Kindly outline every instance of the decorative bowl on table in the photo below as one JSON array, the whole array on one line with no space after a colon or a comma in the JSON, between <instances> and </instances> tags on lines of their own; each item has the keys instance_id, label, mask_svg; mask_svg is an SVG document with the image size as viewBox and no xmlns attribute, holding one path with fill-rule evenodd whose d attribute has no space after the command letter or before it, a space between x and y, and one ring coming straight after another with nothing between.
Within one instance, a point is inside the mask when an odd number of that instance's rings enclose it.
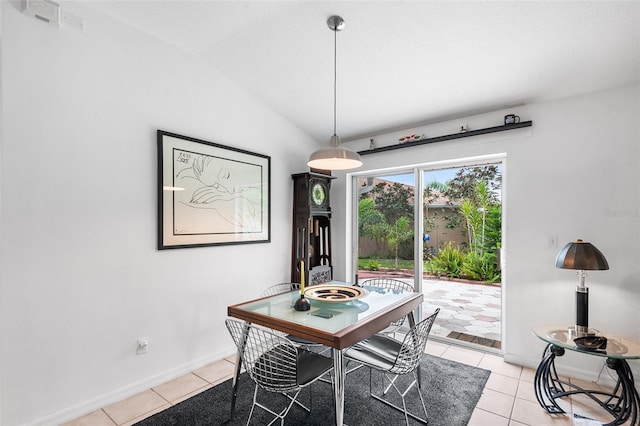
<instances>
[{"instance_id":1,"label":"decorative bowl on table","mask_svg":"<svg viewBox=\"0 0 640 426\"><path fill-rule=\"evenodd\" d=\"M575 338L574 342L579 349L592 351L599 350L605 350L607 347L607 338L602 336L595 336L586 336Z\"/></svg>"},{"instance_id":2,"label":"decorative bowl on table","mask_svg":"<svg viewBox=\"0 0 640 426\"><path fill-rule=\"evenodd\" d=\"M306 289L304 293L306 298L319 301L332 303L347 302L359 299L367 294L367 290L360 287L354 286L324 285L317 285Z\"/></svg>"}]
</instances>

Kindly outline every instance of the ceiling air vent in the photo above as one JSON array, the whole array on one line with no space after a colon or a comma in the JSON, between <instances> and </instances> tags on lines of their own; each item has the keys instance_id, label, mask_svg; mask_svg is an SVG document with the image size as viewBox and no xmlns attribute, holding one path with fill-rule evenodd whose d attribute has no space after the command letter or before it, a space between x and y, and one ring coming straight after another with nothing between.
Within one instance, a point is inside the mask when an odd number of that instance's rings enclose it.
<instances>
[{"instance_id":1,"label":"ceiling air vent","mask_svg":"<svg viewBox=\"0 0 640 426\"><path fill-rule=\"evenodd\" d=\"M54 1L48 0L24 0L24 7L23 12L25 15L34 17L50 24L51 25L58 27L60 26L60 5Z\"/></svg>"}]
</instances>

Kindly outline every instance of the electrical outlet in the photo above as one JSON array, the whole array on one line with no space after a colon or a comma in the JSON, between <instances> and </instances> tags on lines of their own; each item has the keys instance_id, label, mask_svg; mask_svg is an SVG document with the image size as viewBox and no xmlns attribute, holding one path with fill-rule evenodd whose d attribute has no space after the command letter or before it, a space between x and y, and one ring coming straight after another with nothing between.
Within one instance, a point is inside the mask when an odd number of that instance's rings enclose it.
<instances>
[{"instance_id":1,"label":"electrical outlet","mask_svg":"<svg viewBox=\"0 0 640 426\"><path fill-rule=\"evenodd\" d=\"M53 26L58 27L60 26L60 5L54 1L48 0L25 0L23 3L24 6L23 13L29 16L36 18Z\"/></svg>"},{"instance_id":2,"label":"electrical outlet","mask_svg":"<svg viewBox=\"0 0 640 426\"><path fill-rule=\"evenodd\" d=\"M139 355L146 354L148 350L148 346L149 342L147 338L141 338L137 340L137 345L136 354Z\"/></svg>"},{"instance_id":3,"label":"electrical outlet","mask_svg":"<svg viewBox=\"0 0 640 426\"><path fill-rule=\"evenodd\" d=\"M551 234L549 237L548 244L549 244L549 248L557 248L558 246L558 235L556 232L555 234Z\"/></svg>"}]
</instances>

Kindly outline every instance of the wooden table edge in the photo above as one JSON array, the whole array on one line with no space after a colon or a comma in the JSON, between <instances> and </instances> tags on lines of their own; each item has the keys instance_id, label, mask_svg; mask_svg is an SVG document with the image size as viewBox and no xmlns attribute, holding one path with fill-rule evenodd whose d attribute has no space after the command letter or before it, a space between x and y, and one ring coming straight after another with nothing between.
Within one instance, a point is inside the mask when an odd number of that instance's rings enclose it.
<instances>
[{"instance_id":1,"label":"wooden table edge","mask_svg":"<svg viewBox=\"0 0 640 426\"><path fill-rule=\"evenodd\" d=\"M384 329L392 322L409 314L423 302L424 297L422 293L414 293L400 300L385 308L372 317L367 318L361 322L347 327L335 333L325 331L313 328L257 313L244 310L239 308L248 302L228 306L227 311L228 316L236 318L286 333L337 349L344 349Z\"/></svg>"}]
</instances>

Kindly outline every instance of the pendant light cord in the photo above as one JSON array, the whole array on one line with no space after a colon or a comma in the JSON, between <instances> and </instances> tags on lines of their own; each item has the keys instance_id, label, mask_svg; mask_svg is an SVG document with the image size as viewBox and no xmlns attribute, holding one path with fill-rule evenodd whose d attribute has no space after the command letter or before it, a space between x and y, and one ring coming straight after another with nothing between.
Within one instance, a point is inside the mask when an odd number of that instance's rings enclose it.
<instances>
[{"instance_id":1,"label":"pendant light cord","mask_svg":"<svg viewBox=\"0 0 640 426\"><path fill-rule=\"evenodd\" d=\"M309 158L307 165L313 169L325 170L329 171L334 170L346 170L356 168L361 166L362 162L358 153L349 149L340 146L340 139L337 135L337 36L336 32L344 28L344 20L339 16L334 15L328 18L326 22L328 26L334 33L334 61L333 102L333 117L334 133L330 140L330 147L327 149L320 149L312 153Z\"/></svg>"},{"instance_id":2,"label":"pendant light cord","mask_svg":"<svg viewBox=\"0 0 640 426\"><path fill-rule=\"evenodd\" d=\"M337 115L336 111L337 107L337 50L337 32L338 30L336 26L334 29L333 27L334 35L334 106L334 135L336 135L336 127Z\"/></svg>"}]
</instances>

